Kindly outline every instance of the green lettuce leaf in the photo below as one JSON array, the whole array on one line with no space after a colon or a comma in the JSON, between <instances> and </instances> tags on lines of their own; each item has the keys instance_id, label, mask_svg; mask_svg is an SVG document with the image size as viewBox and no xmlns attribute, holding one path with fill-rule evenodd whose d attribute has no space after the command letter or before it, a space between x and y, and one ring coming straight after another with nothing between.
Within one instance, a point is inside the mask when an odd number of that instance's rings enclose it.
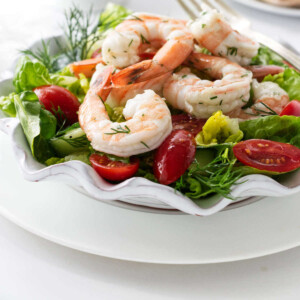
<instances>
[{"instance_id":1,"label":"green lettuce leaf","mask_svg":"<svg viewBox=\"0 0 300 300\"><path fill-rule=\"evenodd\" d=\"M13 81L13 83L17 93L25 91L34 89L34 88L39 86L53 84L48 71L46 67L42 63L38 61L34 62L28 56L24 56L20 58L15 71L15 75Z\"/></svg>"},{"instance_id":2,"label":"green lettuce leaf","mask_svg":"<svg viewBox=\"0 0 300 300\"><path fill-rule=\"evenodd\" d=\"M235 143L239 141L243 138L243 133L239 128L239 124L237 119L232 119L227 116L223 115L222 111L218 111L212 115L206 122L202 129L202 131L198 133L195 139L198 146L212 146L225 143Z\"/></svg>"},{"instance_id":3,"label":"green lettuce leaf","mask_svg":"<svg viewBox=\"0 0 300 300\"><path fill-rule=\"evenodd\" d=\"M0 99L0 110L1 110L7 115L10 117L14 117L16 116L16 112L14 102L14 97L16 94L17 93L12 93L7 96L1 96Z\"/></svg>"},{"instance_id":4,"label":"green lettuce leaf","mask_svg":"<svg viewBox=\"0 0 300 300\"><path fill-rule=\"evenodd\" d=\"M258 53L254 58L253 56L251 64L254 65L273 65L286 66L284 63L282 58L274 52L267 47L265 46L261 46L258 51Z\"/></svg>"},{"instance_id":5,"label":"green lettuce leaf","mask_svg":"<svg viewBox=\"0 0 300 300\"><path fill-rule=\"evenodd\" d=\"M68 155L63 158L56 157L52 157L45 161L45 164L48 166L65 162L77 160L85 163L89 165L90 165L89 156L90 156L90 152L86 151L84 152L79 152Z\"/></svg>"},{"instance_id":6,"label":"green lettuce leaf","mask_svg":"<svg viewBox=\"0 0 300 300\"><path fill-rule=\"evenodd\" d=\"M49 144L48 140L55 135L56 127L56 119L49 111L42 109L42 108L35 93L31 92L24 92L19 95L14 95L14 102L17 116L20 121L29 145L31 149L33 155L38 161L43 163L50 157L54 156L52 149Z\"/></svg>"},{"instance_id":7,"label":"green lettuce leaf","mask_svg":"<svg viewBox=\"0 0 300 300\"><path fill-rule=\"evenodd\" d=\"M271 81L276 83L283 89L287 92L290 98L290 100L299 100L300 102L300 73L293 69L289 68L287 68L284 72L279 74L266 76L263 81Z\"/></svg>"},{"instance_id":8,"label":"green lettuce leaf","mask_svg":"<svg viewBox=\"0 0 300 300\"><path fill-rule=\"evenodd\" d=\"M246 121L240 123L240 129L243 131L245 140L250 139L263 139L281 142L285 143L289 143L296 146L300 149L300 117L290 116L281 116L274 115Z\"/></svg>"},{"instance_id":9,"label":"green lettuce leaf","mask_svg":"<svg viewBox=\"0 0 300 300\"><path fill-rule=\"evenodd\" d=\"M106 31L108 29L116 27L119 24L129 15L133 12L120 5L112 3L108 3L105 8L103 12L101 14L99 19L98 30L100 32Z\"/></svg>"}]
</instances>

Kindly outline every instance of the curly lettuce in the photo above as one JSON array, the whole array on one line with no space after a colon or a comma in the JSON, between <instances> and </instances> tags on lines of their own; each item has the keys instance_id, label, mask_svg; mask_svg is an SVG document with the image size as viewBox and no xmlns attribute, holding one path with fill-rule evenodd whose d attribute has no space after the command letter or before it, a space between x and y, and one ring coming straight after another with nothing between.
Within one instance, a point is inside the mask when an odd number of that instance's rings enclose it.
<instances>
[{"instance_id":1,"label":"curly lettuce","mask_svg":"<svg viewBox=\"0 0 300 300\"><path fill-rule=\"evenodd\" d=\"M273 115L246 121L240 123L240 129L243 131L245 140L250 139L263 139L292 144L300 148L300 117L290 116L283 116Z\"/></svg>"},{"instance_id":2,"label":"curly lettuce","mask_svg":"<svg viewBox=\"0 0 300 300\"><path fill-rule=\"evenodd\" d=\"M265 46L261 46L258 51L258 54L254 57L252 59L251 64L254 65L271 65L286 66L284 63L283 59L277 54Z\"/></svg>"},{"instance_id":3,"label":"curly lettuce","mask_svg":"<svg viewBox=\"0 0 300 300\"><path fill-rule=\"evenodd\" d=\"M279 74L266 76L263 81L271 81L276 83L283 89L287 92L291 100L299 100L300 102L300 73L293 69L289 68L287 68L284 72Z\"/></svg>"},{"instance_id":4,"label":"curly lettuce","mask_svg":"<svg viewBox=\"0 0 300 300\"><path fill-rule=\"evenodd\" d=\"M38 61L32 61L28 56L24 56L20 58L15 71L15 75L13 79L13 84L15 88L17 93L29 90L33 90L35 88L40 86L52 84L52 81L49 74L48 69L44 65L44 64Z\"/></svg>"}]
</instances>

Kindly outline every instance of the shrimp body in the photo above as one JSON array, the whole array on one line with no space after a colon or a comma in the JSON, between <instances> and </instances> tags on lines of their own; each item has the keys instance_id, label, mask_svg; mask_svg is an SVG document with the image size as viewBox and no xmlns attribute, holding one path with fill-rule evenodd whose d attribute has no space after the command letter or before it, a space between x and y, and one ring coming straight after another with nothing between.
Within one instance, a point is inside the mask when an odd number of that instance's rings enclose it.
<instances>
[{"instance_id":1,"label":"shrimp body","mask_svg":"<svg viewBox=\"0 0 300 300\"><path fill-rule=\"evenodd\" d=\"M256 42L234 30L221 14L215 10L211 10L201 14L199 18L189 24L189 27L195 39L201 46L206 48L215 55L218 56L226 57L232 61L244 66L250 64L251 60L258 52L259 44Z\"/></svg>"},{"instance_id":2,"label":"shrimp body","mask_svg":"<svg viewBox=\"0 0 300 300\"><path fill-rule=\"evenodd\" d=\"M231 117L236 117L242 119L253 119L258 117L261 115L267 115L273 112L280 114L283 109L289 102L289 97L287 93L277 84L273 82L268 82L268 81L260 83L255 79L252 81L253 97L254 104L250 107L246 109L238 109L230 114Z\"/></svg>"},{"instance_id":3,"label":"shrimp body","mask_svg":"<svg viewBox=\"0 0 300 300\"><path fill-rule=\"evenodd\" d=\"M179 20L167 17L141 13L135 13L129 17L108 34L103 43L102 52L104 62L119 68L123 68L134 64L140 61L139 53L148 47L160 48L153 59L159 65L161 65L168 70L174 69L183 62L193 49L193 37L186 25L186 21Z\"/></svg>"},{"instance_id":4,"label":"shrimp body","mask_svg":"<svg viewBox=\"0 0 300 300\"><path fill-rule=\"evenodd\" d=\"M145 90L150 89L156 93L160 95L162 92L163 85L170 76L171 72L166 73L148 80L136 83L124 85L116 85L112 83L106 87L102 87L99 94L103 100L105 97L105 102L112 107L119 106L125 106L126 102L137 95L142 94ZM100 63L96 68L96 72L91 81L90 85L95 87L97 90L97 82L102 73L106 70L111 70L111 80L115 76L112 74L118 74L119 70L110 66L107 66ZM104 95L100 95L104 93Z\"/></svg>"},{"instance_id":5,"label":"shrimp body","mask_svg":"<svg viewBox=\"0 0 300 300\"><path fill-rule=\"evenodd\" d=\"M98 72L93 75L98 77L93 79L93 83L85 98L85 99L79 110L79 122L81 127L86 134L88 139L91 143L92 147L96 150L122 157L126 157L150 151L158 147L170 133L172 129L171 114L165 102L161 97L151 90L147 90L142 94L137 95L133 98L128 100L123 111L126 121L121 123L111 121L101 99L106 100L102 98L108 94L105 90L111 70L109 68L105 68L102 73ZM99 95L103 96L100 99Z\"/></svg>"},{"instance_id":6,"label":"shrimp body","mask_svg":"<svg viewBox=\"0 0 300 300\"><path fill-rule=\"evenodd\" d=\"M260 83L255 80L253 80L252 86L254 94L254 105L253 109L258 109L266 111L267 110L265 105L269 107L275 112L278 114L280 114L283 108L287 105L289 101L289 97L287 93L277 84L273 82L268 82L268 81ZM266 104L264 105L262 103Z\"/></svg>"},{"instance_id":7,"label":"shrimp body","mask_svg":"<svg viewBox=\"0 0 300 300\"><path fill-rule=\"evenodd\" d=\"M167 101L174 107L183 110L192 115L198 118L208 118L216 111L221 110L226 114L245 105L250 96L250 85L252 78L252 73L238 65L224 58L216 57L197 53L193 53L191 57L189 58L194 67L205 72L214 78L218 78L218 80L213 81L201 79L192 73L189 68L184 68L179 72L174 74L164 85L163 94Z\"/></svg>"}]
</instances>

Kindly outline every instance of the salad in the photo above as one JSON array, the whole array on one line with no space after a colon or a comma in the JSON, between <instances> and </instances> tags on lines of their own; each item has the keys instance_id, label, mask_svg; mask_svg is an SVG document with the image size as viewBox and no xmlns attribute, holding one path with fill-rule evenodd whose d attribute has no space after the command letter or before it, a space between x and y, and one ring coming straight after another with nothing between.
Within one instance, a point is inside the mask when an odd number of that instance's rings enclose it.
<instances>
[{"instance_id":1,"label":"salad","mask_svg":"<svg viewBox=\"0 0 300 300\"><path fill-rule=\"evenodd\" d=\"M197 20L189 21L145 13L135 13L121 6L109 3L99 16L95 27L92 23L91 13L86 13L74 6L66 13L65 40L57 39L58 53L51 54L49 42L43 41L39 50L24 50L16 68L13 83L15 92L0 97L0 109L9 117L18 117L34 158L47 166L75 160L91 165L100 176L114 184L136 176L167 185L195 200L217 193L231 199L230 190L246 174L263 174L276 177L297 170L300 166L300 73L271 50L233 30L222 15L213 10L201 14Z\"/></svg>"}]
</instances>

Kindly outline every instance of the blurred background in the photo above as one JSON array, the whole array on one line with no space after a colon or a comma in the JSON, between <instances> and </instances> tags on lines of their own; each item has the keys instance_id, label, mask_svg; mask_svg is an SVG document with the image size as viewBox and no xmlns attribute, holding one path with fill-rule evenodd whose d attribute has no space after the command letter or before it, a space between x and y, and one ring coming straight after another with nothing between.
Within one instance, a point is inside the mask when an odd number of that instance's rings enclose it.
<instances>
[{"instance_id":1,"label":"blurred background","mask_svg":"<svg viewBox=\"0 0 300 300\"><path fill-rule=\"evenodd\" d=\"M1 4L0 17L0 79L9 75L5 70L9 69L19 50L25 49L36 40L53 35L61 34L64 17L64 11L69 7L74 4L84 9L88 9L93 6L94 17L98 16L101 10L109 0L50 0L46 1L34 0L11 0ZM232 6L251 20L255 30L260 31L273 37L281 41L288 42L296 48L300 49L300 35L299 31L300 25L300 15L294 17L276 14L255 9L244 6L234 1L227 0L227 3ZM180 10L176 0L151 0L151 4L149 8L152 12L181 17L186 17L185 13ZM118 3L135 10L142 10L144 5L144 0L135 0L131 1L121 0L114 0L113 2ZM282 7L278 9L284 10Z\"/></svg>"}]
</instances>

